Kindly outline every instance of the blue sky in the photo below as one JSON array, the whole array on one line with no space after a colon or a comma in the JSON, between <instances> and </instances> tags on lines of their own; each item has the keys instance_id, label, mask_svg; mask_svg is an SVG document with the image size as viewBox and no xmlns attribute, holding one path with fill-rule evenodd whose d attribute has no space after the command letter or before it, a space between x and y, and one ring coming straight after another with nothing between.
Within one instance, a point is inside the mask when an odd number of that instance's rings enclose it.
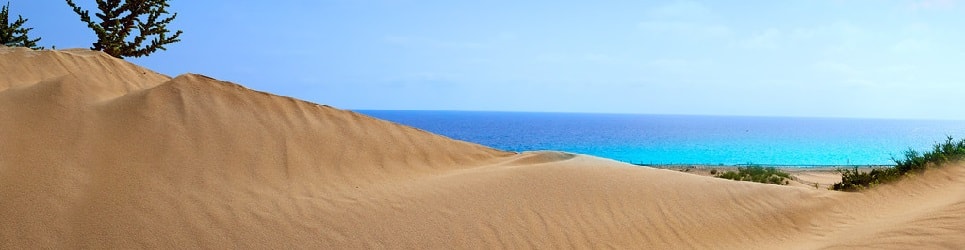
<instances>
[{"instance_id":1,"label":"blue sky","mask_svg":"<svg viewBox=\"0 0 965 250\"><path fill-rule=\"evenodd\" d=\"M610 1L592 4L580 1L420 1L390 0L194 1L172 0L170 10L180 14L169 28L185 30L180 43L169 45L169 50L130 61L171 76L189 72L203 74L261 90L346 109L467 110L788 116L965 119L965 3L949 0L886 1ZM62 0L12 0L11 12L28 17L33 36L42 36L41 45L61 48L89 47L95 37ZM76 0L90 9L94 0Z\"/></svg>"}]
</instances>

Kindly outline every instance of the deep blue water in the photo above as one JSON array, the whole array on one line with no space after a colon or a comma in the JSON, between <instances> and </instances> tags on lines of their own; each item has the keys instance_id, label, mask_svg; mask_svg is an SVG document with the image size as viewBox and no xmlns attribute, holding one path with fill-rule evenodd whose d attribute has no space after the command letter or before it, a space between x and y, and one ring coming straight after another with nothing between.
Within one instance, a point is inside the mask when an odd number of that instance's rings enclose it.
<instances>
[{"instance_id":1,"label":"deep blue water","mask_svg":"<svg viewBox=\"0 0 965 250\"><path fill-rule=\"evenodd\" d=\"M924 150L949 135L960 139L965 133L965 121L885 120L879 119L807 118L666 115L542 113L440 111L358 111L365 114L450 137L509 151L553 150L593 155L631 163L650 164L727 164L830 165L893 165L891 158L900 156L908 149Z\"/></svg>"}]
</instances>

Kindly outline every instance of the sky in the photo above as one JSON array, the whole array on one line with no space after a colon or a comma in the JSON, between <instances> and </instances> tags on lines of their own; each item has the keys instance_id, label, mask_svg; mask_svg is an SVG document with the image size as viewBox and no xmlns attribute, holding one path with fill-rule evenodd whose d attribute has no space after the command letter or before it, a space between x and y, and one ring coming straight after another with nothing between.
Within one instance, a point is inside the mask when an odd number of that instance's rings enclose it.
<instances>
[{"instance_id":1,"label":"sky","mask_svg":"<svg viewBox=\"0 0 965 250\"><path fill-rule=\"evenodd\" d=\"M415 110L458 110L773 116L936 119L965 119L965 2L950 0L881 1L839 0L739 1L462 1L356 0L231 1L219 0L192 1L172 0L168 11L179 13L168 28L184 30L181 41L148 57L127 59L134 63L171 76L195 72L255 89L346 109ZM62 0L10 0L12 14L26 17L33 37L43 37L39 45L61 48L90 47L96 36ZM95 0L75 0L90 10Z\"/></svg>"}]
</instances>

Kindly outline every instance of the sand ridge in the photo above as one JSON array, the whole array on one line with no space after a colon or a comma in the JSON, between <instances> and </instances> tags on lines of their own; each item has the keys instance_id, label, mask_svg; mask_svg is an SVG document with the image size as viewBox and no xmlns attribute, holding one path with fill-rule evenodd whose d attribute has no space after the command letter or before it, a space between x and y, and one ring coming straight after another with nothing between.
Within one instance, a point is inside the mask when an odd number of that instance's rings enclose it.
<instances>
[{"instance_id":1,"label":"sand ridge","mask_svg":"<svg viewBox=\"0 0 965 250\"><path fill-rule=\"evenodd\" d=\"M0 47L0 184L0 248L497 248L796 248L855 247L892 248L965 246L965 172L960 167L927 173L905 182L862 193L844 193L808 188L738 182L635 166L595 157L557 152L506 152L452 139L348 111L247 89L239 85L191 73L171 78L95 51L40 51Z\"/></svg>"}]
</instances>

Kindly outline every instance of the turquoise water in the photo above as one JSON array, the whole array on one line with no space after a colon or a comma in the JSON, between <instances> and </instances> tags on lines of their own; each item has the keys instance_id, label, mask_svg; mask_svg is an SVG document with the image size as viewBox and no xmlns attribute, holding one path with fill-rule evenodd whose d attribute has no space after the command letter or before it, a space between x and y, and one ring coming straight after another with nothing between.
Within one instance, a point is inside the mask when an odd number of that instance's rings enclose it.
<instances>
[{"instance_id":1,"label":"turquoise water","mask_svg":"<svg viewBox=\"0 0 965 250\"><path fill-rule=\"evenodd\" d=\"M965 135L965 121L884 120L876 119L757 117L662 115L540 113L437 111L361 111L361 113L454 138L510 151L554 150L593 155L636 164L763 164L808 166L827 165L893 165L891 158L901 156L906 149L924 150L949 135L960 138Z\"/></svg>"}]
</instances>

